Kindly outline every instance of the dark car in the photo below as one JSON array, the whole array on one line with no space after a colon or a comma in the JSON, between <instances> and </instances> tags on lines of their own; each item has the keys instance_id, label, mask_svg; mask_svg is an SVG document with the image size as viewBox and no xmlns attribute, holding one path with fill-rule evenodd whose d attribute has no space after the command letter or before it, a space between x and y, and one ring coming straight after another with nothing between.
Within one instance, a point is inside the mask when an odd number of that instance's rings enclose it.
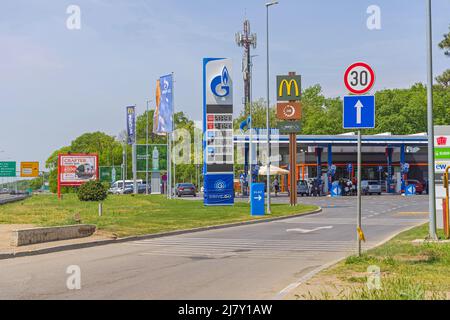
<instances>
[{"instance_id":1,"label":"dark car","mask_svg":"<svg viewBox=\"0 0 450 320\"><path fill-rule=\"evenodd\" d=\"M417 195L418 194L422 194L424 191L424 187L422 183L420 181L416 180L407 180L406 183L407 185L411 185L411 184L415 185Z\"/></svg>"},{"instance_id":2,"label":"dark car","mask_svg":"<svg viewBox=\"0 0 450 320\"><path fill-rule=\"evenodd\" d=\"M147 186L146 184L138 184L137 187L137 193L140 194L146 194L146 190ZM134 187L131 183L131 185L126 185L123 194L133 194L134 192ZM151 191L151 187L149 186L148 186L148 192L150 195Z\"/></svg>"},{"instance_id":3,"label":"dark car","mask_svg":"<svg viewBox=\"0 0 450 320\"><path fill-rule=\"evenodd\" d=\"M190 195L196 197L196 188L194 184L188 183L180 183L176 185L176 195L179 197Z\"/></svg>"}]
</instances>

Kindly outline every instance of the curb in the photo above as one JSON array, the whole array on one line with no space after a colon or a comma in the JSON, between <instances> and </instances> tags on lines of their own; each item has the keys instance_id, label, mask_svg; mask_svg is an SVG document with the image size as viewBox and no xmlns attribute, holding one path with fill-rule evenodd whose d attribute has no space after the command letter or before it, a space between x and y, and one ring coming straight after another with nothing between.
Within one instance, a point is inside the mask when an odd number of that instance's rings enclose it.
<instances>
[{"instance_id":1,"label":"curb","mask_svg":"<svg viewBox=\"0 0 450 320\"><path fill-rule=\"evenodd\" d=\"M216 230L249 225L271 222L307 216L322 212L322 208L320 207L314 211L275 218L268 218L257 220L237 222L220 225L201 227L192 229L172 231L161 233L152 234L114 239L102 240L92 242L64 245L28 251L12 253L0 253L0 260L39 255L72 250L87 248L112 244L116 244L135 241L159 238L201 232L205 231Z\"/></svg>"},{"instance_id":2,"label":"curb","mask_svg":"<svg viewBox=\"0 0 450 320\"><path fill-rule=\"evenodd\" d=\"M26 199L30 196L26 195L21 195L23 196L12 197L1 200L0 201L0 205L2 205L15 202L21 201Z\"/></svg>"}]
</instances>

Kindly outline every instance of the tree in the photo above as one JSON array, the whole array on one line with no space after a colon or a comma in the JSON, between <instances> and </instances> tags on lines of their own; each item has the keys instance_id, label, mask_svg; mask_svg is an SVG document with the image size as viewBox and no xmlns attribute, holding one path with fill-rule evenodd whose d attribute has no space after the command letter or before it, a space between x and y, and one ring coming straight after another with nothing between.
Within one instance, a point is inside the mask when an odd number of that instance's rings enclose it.
<instances>
[{"instance_id":1,"label":"tree","mask_svg":"<svg viewBox=\"0 0 450 320\"><path fill-rule=\"evenodd\" d=\"M443 35L444 39L439 43L439 47L444 50L445 50L444 53L445 55L450 56L450 31L448 33ZM449 30L450 30L450 26L449 25Z\"/></svg>"},{"instance_id":2,"label":"tree","mask_svg":"<svg viewBox=\"0 0 450 320\"><path fill-rule=\"evenodd\" d=\"M439 84L444 87L450 87L450 69L448 69L444 71L443 74L435 78L438 83Z\"/></svg>"},{"instance_id":3,"label":"tree","mask_svg":"<svg viewBox=\"0 0 450 320\"><path fill-rule=\"evenodd\" d=\"M436 76L436 81L442 86L446 88L450 88L450 69L448 69L443 72L443 74L437 77ZM439 43L439 47L443 50L444 50L444 54L450 57L450 32L446 34L444 34L444 39Z\"/></svg>"},{"instance_id":4,"label":"tree","mask_svg":"<svg viewBox=\"0 0 450 320\"><path fill-rule=\"evenodd\" d=\"M264 99L260 99L253 102L252 107L252 113L253 120L252 128L266 128L267 108L267 103ZM248 118L250 113L250 106L247 104L240 114L234 121L234 129L239 131L240 124ZM270 107L269 116L270 125L272 128L276 128L278 120L276 118L276 111L274 106Z\"/></svg>"}]
</instances>

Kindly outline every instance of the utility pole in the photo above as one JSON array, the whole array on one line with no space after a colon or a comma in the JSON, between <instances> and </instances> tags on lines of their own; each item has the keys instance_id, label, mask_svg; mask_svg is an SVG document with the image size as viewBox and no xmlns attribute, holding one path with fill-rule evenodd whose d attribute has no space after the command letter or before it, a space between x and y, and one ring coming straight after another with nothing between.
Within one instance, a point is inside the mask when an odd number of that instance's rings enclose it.
<instances>
[{"instance_id":1,"label":"utility pole","mask_svg":"<svg viewBox=\"0 0 450 320\"><path fill-rule=\"evenodd\" d=\"M427 99L427 115L428 137L428 174L429 196L429 237L432 239L437 239L436 228L436 205L435 182L434 164L435 160L434 153L434 134L433 111L433 72L432 68L433 64L432 59L432 17L431 0L426 0L427 22Z\"/></svg>"}]
</instances>

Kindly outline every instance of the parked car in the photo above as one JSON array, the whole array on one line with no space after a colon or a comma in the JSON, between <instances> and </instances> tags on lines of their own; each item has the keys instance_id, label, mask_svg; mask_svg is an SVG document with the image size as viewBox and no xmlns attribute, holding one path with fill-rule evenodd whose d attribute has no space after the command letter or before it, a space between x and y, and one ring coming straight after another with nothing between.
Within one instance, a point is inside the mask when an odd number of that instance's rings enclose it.
<instances>
[{"instance_id":1,"label":"parked car","mask_svg":"<svg viewBox=\"0 0 450 320\"><path fill-rule=\"evenodd\" d=\"M406 185L414 184L416 189L416 193L418 194L422 194L424 191L424 187L422 183L420 181L412 179L410 180L406 180Z\"/></svg>"},{"instance_id":2,"label":"parked car","mask_svg":"<svg viewBox=\"0 0 450 320\"><path fill-rule=\"evenodd\" d=\"M298 194L302 196L309 196L310 194L310 189L306 180L299 180L297 183L297 194Z\"/></svg>"},{"instance_id":3,"label":"parked car","mask_svg":"<svg viewBox=\"0 0 450 320\"><path fill-rule=\"evenodd\" d=\"M196 197L196 188L194 184L190 183L180 183L176 185L176 195L179 197L190 195Z\"/></svg>"},{"instance_id":4,"label":"parked car","mask_svg":"<svg viewBox=\"0 0 450 320\"><path fill-rule=\"evenodd\" d=\"M140 184L138 184L138 194L146 194L146 189L148 189L148 194L152 193L151 192L151 187L149 184L148 186L144 183Z\"/></svg>"},{"instance_id":5,"label":"parked car","mask_svg":"<svg viewBox=\"0 0 450 320\"><path fill-rule=\"evenodd\" d=\"M373 180L362 180L361 183L362 194L367 195L376 194L381 195L381 185L379 181Z\"/></svg>"}]
</instances>

